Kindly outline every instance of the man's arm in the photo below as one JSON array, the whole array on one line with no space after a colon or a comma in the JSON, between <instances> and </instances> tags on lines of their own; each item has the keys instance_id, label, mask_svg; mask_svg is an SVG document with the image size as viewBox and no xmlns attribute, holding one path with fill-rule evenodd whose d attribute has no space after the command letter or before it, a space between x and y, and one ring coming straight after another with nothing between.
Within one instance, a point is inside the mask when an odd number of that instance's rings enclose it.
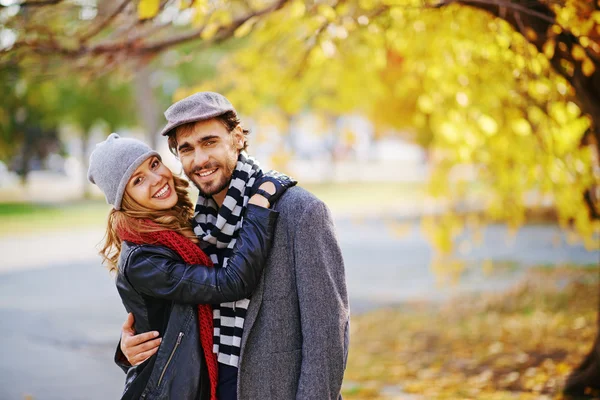
<instances>
[{"instance_id":1,"label":"man's arm","mask_svg":"<svg viewBox=\"0 0 600 400\"><path fill-rule=\"evenodd\" d=\"M294 243L296 276L303 342L302 347L302 363L296 399L309 400L338 399L341 388L348 348L349 313L343 260L329 211L322 201L317 200L308 205L299 221Z\"/></svg>"},{"instance_id":2,"label":"man's arm","mask_svg":"<svg viewBox=\"0 0 600 400\"><path fill-rule=\"evenodd\" d=\"M161 338L157 338L159 333L156 331L152 331L137 335L134 328L134 315L130 313L127 318L122 327L121 338L117 346L114 358L115 363L126 372L133 365L139 365L158 351L161 340ZM262 207L267 208L276 203L281 196L287 189L296 185L297 181L284 175L280 174L275 171L270 171L258 179L253 188L253 194L249 201L249 204ZM245 258L249 254L243 254Z\"/></svg>"}]
</instances>

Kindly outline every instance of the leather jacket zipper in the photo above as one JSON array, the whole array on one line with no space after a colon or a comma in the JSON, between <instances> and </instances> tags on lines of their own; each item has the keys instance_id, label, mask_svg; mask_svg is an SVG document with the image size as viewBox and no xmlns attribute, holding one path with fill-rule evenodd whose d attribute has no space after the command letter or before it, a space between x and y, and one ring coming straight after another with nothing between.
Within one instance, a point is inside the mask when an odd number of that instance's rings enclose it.
<instances>
[{"instance_id":1,"label":"leather jacket zipper","mask_svg":"<svg viewBox=\"0 0 600 400\"><path fill-rule=\"evenodd\" d=\"M177 349L180 344L184 334L183 332L179 332L179 334L175 345L167 361L159 378L157 386L159 387L161 383L165 373Z\"/></svg>"}]
</instances>

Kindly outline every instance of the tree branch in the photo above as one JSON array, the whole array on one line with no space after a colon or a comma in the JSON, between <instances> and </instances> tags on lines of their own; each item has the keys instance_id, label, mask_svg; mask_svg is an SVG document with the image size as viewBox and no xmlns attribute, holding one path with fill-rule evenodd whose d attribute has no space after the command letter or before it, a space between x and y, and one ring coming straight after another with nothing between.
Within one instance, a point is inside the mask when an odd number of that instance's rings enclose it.
<instances>
[{"instance_id":1,"label":"tree branch","mask_svg":"<svg viewBox=\"0 0 600 400\"><path fill-rule=\"evenodd\" d=\"M25 1L15 4L21 7L40 7L44 6L55 5L62 2L64 0L39 0L35 1ZM0 4L0 8L8 7L8 6Z\"/></svg>"},{"instance_id":2,"label":"tree branch","mask_svg":"<svg viewBox=\"0 0 600 400\"><path fill-rule=\"evenodd\" d=\"M499 9L504 8L519 11L524 14L534 16L549 23L556 24L556 21L553 14L547 14L533 10L532 9L522 5L513 3L509 1L495 0L442 0L438 7L447 5L453 3L461 3L467 5L473 5L474 7L486 9L491 6L497 6ZM507 19L498 11L497 15L503 19Z\"/></svg>"},{"instance_id":3,"label":"tree branch","mask_svg":"<svg viewBox=\"0 0 600 400\"><path fill-rule=\"evenodd\" d=\"M55 54L74 59L80 58L87 55L96 56L109 56L114 57L118 54L125 53L131 57L145 57L153 55L172 47L188 42L199 39L206 26L201 27L178 35L155 41L148 40L144 42L144 37L136 35L125 40L110 40L87 46L85 41L81 41L78 47L70 48L60 44L58 40L28 39L18 41L14 44L13 49L27 49L36 53L48 55ZM269 6L234 20L230 25L220 27L214 37L206 42L211 43L219 42L231 37L237 28L252 18L262 16L281 9L289 0L278 0L277 2ZM117 13L113 13L105 21L101 22L99 26L93 29L85 35L83 39L88 39L95 35L108 25ZM124 1L118 9L123 9L128 1Z\"/></svg>"},{"instance_id":4,"label":"tree branch","mask_svg":"<svg viewBox=\"0 0 600 400\"><path fill-rule=\"evenodd\" d=\"M108 26L125 8L129 4L130 0L124 0L113 12L95 27L91 28L88 32L81 37L80 40L82 43L87 41L98 34Z\"/></svg>"},{"instance_id":5,"label":"tree branch","mask_svg":"<svg viewBox=\"0 0 600 400\"><path fill-rule=\"evenodd\" d=\"M202 33L207 26L203 26L190 32L185 33L175 37L152 43L142 47L137 50L143 53L155 53L174 46L197 39ZM289 0L279 0L274 4L261 10L246 15L233 21L231 25L220 27L215 36L215 40L223 40L223 37L230 37L236 29L251 18L258 17L281 9Z\"/></svg>"}]
</instances>

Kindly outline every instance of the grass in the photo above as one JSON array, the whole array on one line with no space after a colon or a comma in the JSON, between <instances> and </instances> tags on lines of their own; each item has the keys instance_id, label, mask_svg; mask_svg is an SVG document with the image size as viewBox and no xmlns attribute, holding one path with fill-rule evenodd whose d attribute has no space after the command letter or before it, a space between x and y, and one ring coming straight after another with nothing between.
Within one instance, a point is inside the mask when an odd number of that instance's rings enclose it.
<instances>
[{"instance_id":1,"label":"grass","mask_svg":"<svg viewBox=\"0 0 600 400\"><path fill-rule=\"evenodd\" d=\"M443 305L425 303L381 310L353 317L350 353L345 377L344 394L346 399L560 399L560 389L571 370L576 367L590 349L596 334L598 305L599 268L569 266L550 270L544 267L532 269L521 283L505 293L467 296L455 299Z\"/></svg>"},{"instance_id":2,"label":"grass","mask_svg":"<svg viewBox=\"0 0 600 400\"><path fill-rule=\"evenodd\" d=\"M49 230L56 230L86 227L104 227L109 208L103 199L61 203L35 203L13 202L0 202L0 224L3 228L1 235L10 235L33 232L45 232ZM398 204L398 199L405 201L411 201L417 204L422 197L423 191L422 185L416 184L384 184L368 183L364 184L352 183L336 183L334 184L309 184L303 186L327 203L332 210L345 213L355 211L359 213L364 211L373 206L375 199L373 193L377 193L377 208L382 209L388 209Z\"/></svg>"},{"instance_id":3,"label":"grass","mask_svg":"<svg viewBox=\"0 0 600 400\"><path fill-rule=\"evenodd\" d=\"M84 227L104 227L109 207L104 201L81 201L56 204L14 203L0 203L0 224L2 228L0 235L11 235L38 232L53 231Z\"/></svg>"}]
</instances>

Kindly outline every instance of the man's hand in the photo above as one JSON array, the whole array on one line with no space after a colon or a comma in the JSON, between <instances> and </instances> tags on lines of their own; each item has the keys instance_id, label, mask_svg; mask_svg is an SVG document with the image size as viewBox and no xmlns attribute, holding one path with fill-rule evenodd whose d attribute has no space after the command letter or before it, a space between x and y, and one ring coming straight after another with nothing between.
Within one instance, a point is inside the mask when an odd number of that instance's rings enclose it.
<instances>
[{"instance_id":1,"label":"man's hand","mask_svg":"<svg viewBox=\"0 0 600 400\"><path fill-rule=\"evenodd\" d=\"M133 328L134 320L133 314L129 313L122 327L121 342L120 348L127 359L132 366L141 364L150 357L157 352L162 339L157 337L159 333L156 331L152 331L137 335L135 335L135 329Z\"/></svg>"}]
</instances>

